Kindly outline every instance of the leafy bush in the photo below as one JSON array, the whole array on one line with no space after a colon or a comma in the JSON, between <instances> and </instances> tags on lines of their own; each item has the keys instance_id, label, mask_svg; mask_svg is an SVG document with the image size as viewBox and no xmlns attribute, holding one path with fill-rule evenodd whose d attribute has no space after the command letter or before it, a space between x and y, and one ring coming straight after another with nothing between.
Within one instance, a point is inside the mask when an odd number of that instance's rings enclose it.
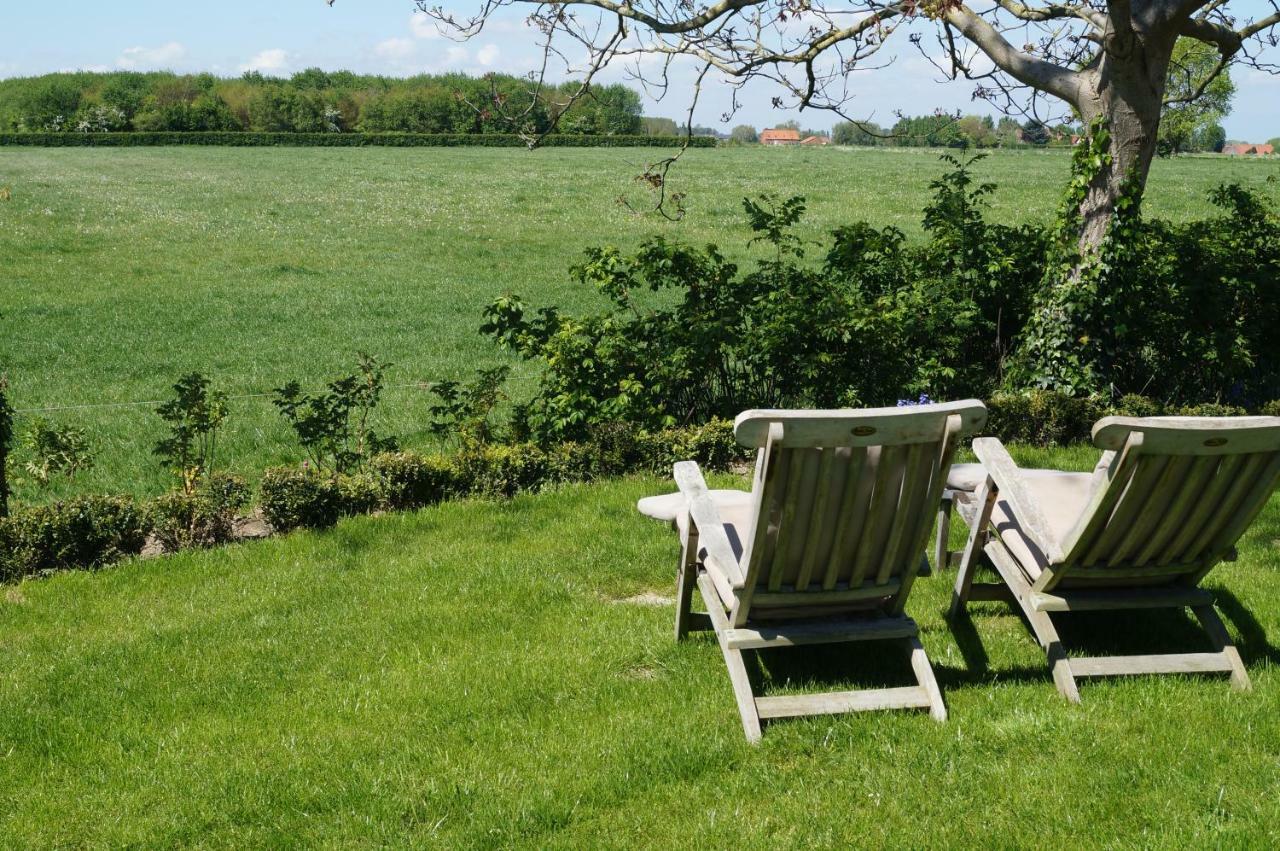
<instances>
[{"instance_id":1,"label":"leafy bush","mask_svg":"<svg viewBox=\"0 0 1280 851\"><path fill-rule=\"evenodd\" d=\"M1266 403L1259 408L1259 414L1266 416L1275 416L1280 417L1280 398Z\"/></svg>"},{"instance_id":2,"label":"leafy bush","mask_svg":"<svg viewBox=\"0 0 1280 851\"><path fill-rule=\"evenodd\" d=\"M1043 274L1033 315L1021 332L1018 355L1010 365L1010 380L1017 386L1038 386L1079 394L1140 391L1175 405L1209 401L1232 405L1256 406L1280 393L1280 349L1269 336L1280 320L1280 218L1261 194L1235 185L1220 186L1209 194L1219 213L1205 220L1180 224L1141 218L1139 198L1129 193L1122 197L1106 238L1095 256L1080 256L1078 207L1106 156L1107 128L1097 125L1075 152L1068 191L1053 229L1052 247L1041 263Z\"/></svg>"},{"instance_id":3,"label":"leafy bush","mask_svg":"<svg viewBox=\"0 0 1280 851\"><path fill-rule=\"evenodd\" d=\"M131 499L124 497L86 496L48 505L27 508L0 520L0 568L6 581L47 570L82 567L97 567L140 553L148 530L145 516Z\"/></svg>"},{"instance_id":4,"label":"leafy bush","mask_svg":"<svg viewBox=\"0 0 1280 851\"><path fill-rule=\"evenodd\" d=\"M58 427L41 418L34 418L24 438L24 445L32 457L25 464L26 471L42 486L47 485L56 474L70 479L80 472L92 468L94 462L87 438L83 430L68 426Z\"/></svg>"},{"instance_id":5,"label":"leafy bush","mask_svg":"<svg viewBox=\"0 0 1280 851\"><path fill-rule=\"evenodd\" d=\"M227 417L226 394L212 389L208 380L197 371L181 377L173 386L175 397L159 406L156 411L169 426L170 435L156 444L154 453L166 461L180 480L183 492L189 495L199 490L201 481L211 475L215 463L218 432Z\"/></svg>"},{"instance_id":6,"label":"leafy bush","mask_svg":"<svg viewBox=\"0 0 1280 851\"><path fill-rule=\"evenodd\" d=\"M260 482L259 501L264 517L277 531L284 532L299 528L325 528L333 525L342 513L342 498L336 477L310 468L285 468L268 469Z\"/></svg>"},{"instance_id":7,"label":"leafy bush","mask_svg":"<svg viewBox=\"0 0 1280 851\"><path fill-rule=\"evenodd\" d=\"M521 492L538 491L551 484L567 480L557 456L531 444L499 445L473 445L465 446L454 459L455 476L461 493L483 497L510 498Z\"/></svg>"},{"instance_id":8,"label":"leafy bush","mask_svg":"<svg viewBox=\"0 0 1280 851\"><path fill-rule=\"evenodd\" d=\"M382 508L385 503L381 480L371 472L366 470L348 474L339 474L336 478L340 514L347 516L352 516L372 513Z\"/></svg>"},{"instance_id":9,"label":"leafy bush","mask_svg":"<svg viewBox=\"0 0 1280 851\"><path fill-rule=\"evenodd\" d=\"M316 468L346 472L361 466L370 455L396 449L395 439L378 437L370 425L370 416L380 402L385 367L374 356L360 352L357 372L330 382L325 392L318 394L304 394L296 380L275 390L274 404L289 423Z\"/></svg>"},{"instance_id":10,"label":"leafy bush","mask_svg":"<svg viewBox=\"0 0 1280 851\"><path fill-rule=\"evenodd\" d=\"M510 373L509 366L478 370L475 380L466 384L455 381L439 381L431 387L431 392L441 400L429 409L432 419L428 425L428 432L438 436L466 442L489 443L496 437L497 428L493 421L494 410L499 402L506 398L501 388Z\"/></svg>"},{"instance_id":11,"label":"leafy bush","mask_svg":"<svg viewBox=\"0 0 1280 851\"><path fill-rule=\"evenodd\" d=\"M1117 415L1135 417L1144 417L1159 416L1165 413L1164 406L1147 397L1135 394L1126 394L1119 399L1113 407L1113 413Z\"/></svg>"},{"instance_id":12,"label":"leafy bush","mask_svg":"<svg viewBox=\"0 0 1280 851\"><path fill-rule=\"evenodd\" d=\"M993 395L987 402L988 420L985 433L999 437L1003 442L1017 442L1043 446L1090 440L1092 425L1110 412L1098 399L1075 397L1049 390L1033 390L1021 393L1001 393Z\"/></svg>"},{"instance_id":13,"label":"leafy bush","mask_svg":"<svg viewBox=\"0 0 1280 851\"><path fill-rule=\"evenodd\" d=\"M834 230L822 262L814 264L792 229L804 213L803 198L745 200L752 242L772 248L771 255L744 273L714 246L698 249L654 237L628 257L615 248L592 248L570 274L608 298L609 308L596 314L568 316L551 306L533 310L516 295L504 295L487 307L481 331L542 368L536 396L516 406L512 432L544 446L568 439L589 442L594 431L609 423L628 421L648 431L731 416L748 407L880 406L923 393L932 398L988 397L1000 390L1049 389L1075 398L1109 400L1140 389L1170 408L1205 402L1250 407L1280 395L1280 349L1267 338L1280 324L1280 220L1255 193L1225 186L1212 195L1222 214L1185 226L1127 216L1105 263L1069 287L1055 283L1068 256L1060 231L987 224L983 213L994 186L975 183L969 160L944 157L950 169L931 184L934 194L922 218L927 241L911 246L900 230L859 223ZM1039 426L1008 419L1006 428L1036 442L1057 442L1078 434L1086 412L1102 410L1102 403L1059 404L1034 393L1005 406L1049 417ZM1092 323L1078 340L1066 335L1080 316Z\"/></svg>"},{"instance_id":14,"label":"leafy bush","mask_svg":"<svg viewBox=\"0 0 1280 851\"><path fill-rule=\"evenodd\" d=\"M954 169L934 183L935 199L925 213L929 244L910 248L898 229L855 225L837 230L820 266L804 263L805 246L790 231L805 211L802 199L744 201L753 239L773 248L772 255L744 275L713 246L700 250L653 238L629 259L612 248L587 250L586 262L570 270L579 282L595 287L612 302L608 312L571 318L550 307L532 313L517 296L503 296L488 307L482 332L544 367L537 397L518 408L517 428L539 443L588 438L593 429L607 422L631 421L651 431L733 415L749 407L825 407L890 404L905 394L926 393L941 398L987 394L998 381L998 367L1016 327L1025 315L1042 241L1036 230L986 225L980 213L991 186L973 186L968 162L948 158ZM673 289L677 297L645 295Z\"/></svg>"},{"instance_id":15,"label":"leafy bush","mask_svg":"<svg viewBox=\"0 0 1280 851\"><path fill-rule=\"evenodd\" d=\"M747 462L755 452L738 443L735 437L731 420L716 418L702 425L643 434L638 439L640 458L637 468L663 475L670 474L672 467L677 461L694 460L705 470L728 470L732 465Z\"/></svg>"},{"instance_id":16,"label":"leafy bush","mask_svg":"<svg viewBox=\"0 0 1280 851\"><path fill-rule=\"evenodd\" d=\"M165 552L176 552L184 549L214 546L231 541L236 513L249 501L249 489L242 478L228 474L213 474L193 492L174 491L157 498L148 506L147 513L152 532Z\"/></svg>"},{"instance_id":17,"label":"leafy bush","mask_svg":"<svg viewBox=\"0 0 1280 851\"><path fill-rule=\"evenodd\" d=\"M435 455L422 455L406 452L380 454L372 458L369 466L370 472L377 477L380 484L382 503L388 508L398 510L417 508L435 503L455 493L458 487L454 464L447 458Z\"/></svg>"},{"instance_id":18,"label":"leafy bush","mask_svg":"<svg viewBox=\"0 0 1280 851\"><path fill-rule=\"evenodd\" d=\"M1171 412L1175 415L1189 417L1222 417L1245 416L1248 412L1244 407L1214 403L1204 403L1200 404L1180 406Z\"/></svg>"}]
</instances>

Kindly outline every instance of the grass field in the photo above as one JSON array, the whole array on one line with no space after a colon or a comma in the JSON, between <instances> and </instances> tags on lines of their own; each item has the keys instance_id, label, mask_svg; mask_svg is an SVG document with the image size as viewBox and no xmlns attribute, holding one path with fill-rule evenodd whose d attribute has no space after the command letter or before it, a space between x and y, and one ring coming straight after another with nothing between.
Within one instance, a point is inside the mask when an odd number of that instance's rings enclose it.
<instances>
[{"instance_id":1,"label":"grass field","mask_svg":"<svg viewBox=\"0 0 1280 851\"><path fill-rule=\"evenodd\" d=\"M696 243L714 241L744 260L741 197L767 191L808 197L807 237L860 218L916 234L929 180L942 171L937 152L916 150L721 150L689 152L674 178L689 195L689 216L680 224L630 214L615 203L652 150L379 149L165 149L83 150L0 149L0 187L11 187L13 200L0 203L0 370L9 371L20 410L159 399L181 372L200 369L233 394L262 394L294 377L313 387L351 367L360 348L395 363L387 381L401 385L456 377L506 357L477 333L482 306L505 291L519 292L532 302L581 310L595 295L571 286L566 271L585 247L612 242L628 247L657 232ZM73 488L154 494L166 487L166 475L150 454L161 424L149 405L46 412L48 418L88 429L99 463ZM991 216L1001 222L1042 221L1051 215L1069 164L1064 152L1000 152L976 166L979 175L1000 185ZM1229 179L1257 186L1280 169L1275 162L1198 158L1156 162L1147 199L1151 213L1178 219L1202 216L1207 189ZM300 457L267 398L236 401L225 447L230 466L251 476L264 466ZM425 443L426 394L417 388L389 390L381 423L412 446ZM517 368L516 392L530 388L531 372ZM20 484L19 502L49 498Z\"/></svg>"},{"instance_id":2,"label":"grass field","mask_svg":"<svg viewBox=\"0 0 1280 851\"><path fill-rule=\"evenodd\" d=\"M635 498L669 487L656 479L628 479L491 503L452 503L417 513L345 520L334 530L29 582L0 590L0 845L11 847L161 846L655 847L1020 847L1267 848L1280 843L1280 648L1280 504L1274 501L1242 542L1240 561L1222 566L1209 579L1249 667L1255 690L1234 693L1224 678L1165 677L1086 682L1081 706L1060 701L1037 647L1019 619L999 604L982 604L954 634L943 620L953 574L920 579L908 606L938 671L951 717L945 725L906 711L777 722L756 749L745 744L718 647L704 635L677 646L670 637L673 606L625 603L640 593L672 594L675 536L633 510ZM861 657L848 649L779 651L760 660L766 692L911 682L898 650L867 645ZM1068 646L1099 653L1201 648L1201 640L1185 618L1138 614L1123 625L1082 614L1063 621ZM1022 458L1082 468L1090 453L1059 449Z\"/></svg>"}]
</instances>

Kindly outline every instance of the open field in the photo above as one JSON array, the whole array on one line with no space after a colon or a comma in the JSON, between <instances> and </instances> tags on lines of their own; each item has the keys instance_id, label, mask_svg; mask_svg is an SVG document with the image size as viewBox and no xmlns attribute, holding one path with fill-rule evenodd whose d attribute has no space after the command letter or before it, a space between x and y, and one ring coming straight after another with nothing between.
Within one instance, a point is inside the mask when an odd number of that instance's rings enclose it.
<instances>
[{"instance_id":1,"label":"open field","mask_svg":"<svg viewBox=\"0 0 1280 851\"><path fill-rule=\"evenodd\" d=\"M200 369L233 394L262 394L292 378L313 387L351 367L360 348L395 363L388 383L405 384L459 376L506 357L476 332L482 307L502 292L519 292L531 302L582 310L595 296L572 286L565 271L587 246L612 242L627 247L656 232L698 243L716 241L739 259L747 235L739 200L760 191L808 196L806 233L810 237L859 218L916 234L929 180L942 170L936 150L691 150L673 177L690 196L688 218L679 224L630 214L615 203L652 150L551 149L533 153L501 149L157 149L95 150L0 149L0 187L11 187L13 200L0 203L0 367L10 373L19 409L90 405L159 399L179 373ZM85 427L98 451L98 466L75 483L76 489L157 493L167 478L149 452L161 429L149 406L48 412L47 417ZM978 175L1000 184L991 215L1001 222L1044 221L1052 214L1069 162L1065 152L998 152L977 166ZM1277 162L1190 158L1156 162L1147 199L1150 213L1180 220L1205 215L1207 189L1230 179L1257 186L1280 171ZM233 468L251 476L267 464L300 458L267 398L236 401L223 456ZM416 388L388 391L380 428L422 446L427 395ZM516 392L529 387L530 371L516 372ZM20 484L19 501L45 498Z\"/></svg>"},{"instance_id":2,"label":"open field","mask_svg":"<svg viewBox=\"0 0 1280 851\"><path fill-rule=\"evenodd\" d=\"M619 602L640 593L672 594L675 536L634 512L634 499L669 487L656 479L631 479L491 503L453 503L416 513L344 521L329 531L28 582L0 594L0 845L59 848L85 845L559 847L1275 847L1280 840L1280 502L1274 501L1242 542L1239 562L1223 565L1209 578L1254 679L1254 692L1233 692L1224 678L1162 677L1086 683L1078 707L1059 700L1038 648L1018 618L998 604L980 604L955 635L942 620L953 573L921 579L908 606L938 671L951 719L940 726L921 713L882 713L777 722L757 749L745 744L718 647L705 635L676 646L671 637L672 606ZM768 691L904 684L911 675L895 651L871 662L839 647L828 652L778 651L762 661ZM1158 637L1189 651L1202 645L1187 619L1138 613L1123 627L1084 614L1065 621L1068 646L1098 652L1143 652ZM1073 448L1019 458L1087 468L1092 454Z\"/></svg>"}]
</instances>

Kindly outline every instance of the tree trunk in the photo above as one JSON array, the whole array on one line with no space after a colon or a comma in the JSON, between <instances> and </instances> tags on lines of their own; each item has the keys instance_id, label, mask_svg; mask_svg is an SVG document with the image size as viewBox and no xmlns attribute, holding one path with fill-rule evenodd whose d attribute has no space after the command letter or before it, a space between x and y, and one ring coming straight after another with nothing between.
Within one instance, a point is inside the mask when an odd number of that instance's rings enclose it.
<instances>
[{"instance_id":1,"label":"tree trunk","mask_svg":"<svg viewBox=\"0 0 1280 851\"><path fill-rule=\"evenodd\" d=\"M1080 221L1079 247L1083 258L1095 253L1105 237L1120 201L1127 190L1136 201L1141 198L1156 148L1167 73L1176 35L1148 33L1109 38L1099 66L1086 75L1087 82L1078 107L1088 129L1100 117L1105 119L1110 136L1109 148L1110 162L1102 166L1093 177L1079 207Z\"/></svg>"}]
</instances>

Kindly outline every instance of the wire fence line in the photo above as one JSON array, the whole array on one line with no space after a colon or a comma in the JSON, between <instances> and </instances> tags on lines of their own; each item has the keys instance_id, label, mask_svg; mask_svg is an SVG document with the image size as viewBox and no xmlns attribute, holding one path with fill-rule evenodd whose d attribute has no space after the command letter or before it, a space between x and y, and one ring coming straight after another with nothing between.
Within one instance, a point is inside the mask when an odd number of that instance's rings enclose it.
<instances>
[{"instance_id":1,"label":"wire fence line","mask_svg":"<svg viewBox=\"0 0 1280 851\"><path fill-rule=\"evenodd\" d=\"M153 406L164 404L167 400L141 400L137 401L78 404L14 409L14 414L32 414L62 412L79 410ZM414 388L427 390L434 386L435 382L412 382L414 383L384 385L384 389L397 389ZM275 395L274 391L269 393L254 393L230 395L225 398L229 400L238 400L256 398L265 398Z\"/></svg>"}]
</instances>

